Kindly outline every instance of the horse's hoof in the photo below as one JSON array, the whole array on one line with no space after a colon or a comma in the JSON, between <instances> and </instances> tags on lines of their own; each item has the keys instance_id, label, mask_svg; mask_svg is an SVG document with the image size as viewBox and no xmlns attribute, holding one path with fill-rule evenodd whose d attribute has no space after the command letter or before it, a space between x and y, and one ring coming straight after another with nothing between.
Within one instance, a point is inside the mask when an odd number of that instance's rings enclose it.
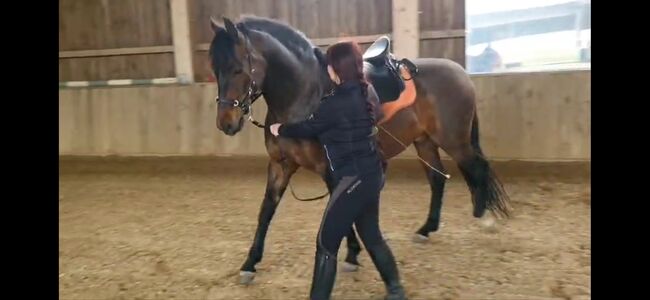
<instances>
[{"instance_id":1,"label":"horse's hoof","mask_svg":"<svg viewBox=\"0 0 650 300\"><path fill-rule=\"evenodd\" d=\"M342 264L341 268L343 272L354 272L358 271L359 267L360 266L350 263L344 261Z\"/></svg>"},{"instance_id":2,"label":"horse's hoof","mask_svg":"<svg viewBox=\"0 0 650 300\"><path fill-rule=\"evenodd\" d=\"M483 231L487 233L494 233L498 232L498 230L495 217L491 214L487 213L483 217L479 219L479 223Z\"/></svg>"},{"instance_id":3,"label":"horse's hoof","mask_svg":"<svg viewBox=\"0 0 650 300\"><path fill-rule=\"evenodd\" d=\"M414 233L413 239L412 237L413 242L418 243L425 243L429 241L429 238L426 236L416 233L415 235Z\"/></svg>"},{"instance_id":4,"label":"horse's hoof","mask_svg":"<svg viewBox=\"0 0 650 300\"><path fill-rule=\"evenodd\" d=\"M256 274L255 272L245 271L240 271L240 284L244 285L248 285L252 283L254 278Z\"/></svg>"}]
</instances>

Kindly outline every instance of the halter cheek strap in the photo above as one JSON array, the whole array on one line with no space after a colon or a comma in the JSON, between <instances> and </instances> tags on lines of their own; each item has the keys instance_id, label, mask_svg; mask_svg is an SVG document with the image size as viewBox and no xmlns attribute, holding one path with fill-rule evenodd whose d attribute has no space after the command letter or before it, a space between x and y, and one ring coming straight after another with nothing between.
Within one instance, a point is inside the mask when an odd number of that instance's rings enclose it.
<instances>
[{"instance_id":1,"label":"halter cheek strap","mask_svg":"<svg viewBox=\"0 0 650 300\"><path fill-rule=\"evenodd\" d=\"M252 77L255 72L255 69L252 64L252 56L250 52L247 54L250 70L249 74L250 79L248 89L246 94L240 102L238 99L233 100L227 99L220 99L217 95L216 102L220 105L226 105L234 107L238 107L242 110L244 114L248 114L251 110L252 104L262 95L262 91L258 89L255 81ZM249 115L249 120L253 119ZM255 122L253 123L259 127Z\"/></svg>"}]
</instances>

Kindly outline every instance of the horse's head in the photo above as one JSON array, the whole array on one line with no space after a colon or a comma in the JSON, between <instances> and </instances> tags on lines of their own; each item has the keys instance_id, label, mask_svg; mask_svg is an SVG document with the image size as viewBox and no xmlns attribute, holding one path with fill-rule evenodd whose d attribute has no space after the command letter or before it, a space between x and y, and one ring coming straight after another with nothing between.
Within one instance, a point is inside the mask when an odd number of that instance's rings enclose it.
<instances>
[{"instance_id":1,"label":"horse's head","mask_svg":"<svg viewBox=\"0 0 650 300\"><path fill-rule=\"evenodd\" d=\"M245 115L249 112L251 104L261 92L261 87L266 67L266 63L263 57L252 45L250 38L250 32L243 23L236 25L228 19L224 18L224 25L220 24L211 18L211 26L214 32L214 37L210 46L209 53L212 69L218 83L217 112L216 124L219 129L228 135L234 135L242 129Z\"/></svg>"}]
</instances>

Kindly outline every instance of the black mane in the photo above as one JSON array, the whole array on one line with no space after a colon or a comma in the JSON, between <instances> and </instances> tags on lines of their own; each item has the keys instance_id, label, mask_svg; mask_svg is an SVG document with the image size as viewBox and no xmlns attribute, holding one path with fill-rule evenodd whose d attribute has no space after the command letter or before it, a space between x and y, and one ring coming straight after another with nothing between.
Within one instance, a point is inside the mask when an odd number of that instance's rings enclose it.
<instances>
[{"instance_id":1,"label":"black mane","mask_svg":"<svg viewBox=\"0 0 650 300\"><path fill-rule=\"evenodd\" d=\"M267 18L255 16L243 16L238 25L242 24L249 29L264 32L272 36L298 58L303 58L305 55L312 56L314 46L305 35L305 34L291 27L287 24L283 22Z\"/></svg>"},{"instance_id":2,"label":"black mane","mask_svg":"<svg viewBox=\"0 0 650 300\"><path fill-rule=\"evenodd\" d=\"M310 40L303 33L280 21L267 18L248 15L250 16L243 16L236 25L240 30L242 25L248 29L263 32L274 38L298 59L303 61L312 59L316 53L316 59L320 62L321 58L317 55L320 49L314 47ZM232 64L240 64L235 55L233 46L234 42L222 27L220 28L210 45L209 53L212 59L213 69L216 70L221 66Z\"/></svg>"}]
</instances>

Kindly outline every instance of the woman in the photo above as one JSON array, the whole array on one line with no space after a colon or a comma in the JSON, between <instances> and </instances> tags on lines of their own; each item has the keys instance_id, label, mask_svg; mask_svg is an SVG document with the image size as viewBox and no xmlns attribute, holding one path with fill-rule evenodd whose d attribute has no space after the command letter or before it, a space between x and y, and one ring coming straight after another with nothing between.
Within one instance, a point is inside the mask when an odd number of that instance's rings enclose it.
<instances>
[{"instance_id":1,"label":"woman","mask_svg":"<svg viewBox=\"0 0 650 300\"><path fill-rule=\"evenodd\" d=\"M383 239L378 223L379 197L384 178L382 162L373 131L376 121L374 109L378 107L373 102L376 98L374 91L364 79L362 56L358 45L353 42L340 42L327 49L328 73L336 86L333 93L322 100L318 109L308 120L291 124L274 124L270 126L270 132L276 136L291 138L317 138L323 144L330 170L336 183L323 217L317 239L317 247L312 285L310 295L310 299L329 299L335 281L337 262L337 255L342 239L354 224L370 256L378 270L387 288L387 299L405 299L405 292L400 282L396 263L390 249Z\"/></svg>"}]
</instances>

